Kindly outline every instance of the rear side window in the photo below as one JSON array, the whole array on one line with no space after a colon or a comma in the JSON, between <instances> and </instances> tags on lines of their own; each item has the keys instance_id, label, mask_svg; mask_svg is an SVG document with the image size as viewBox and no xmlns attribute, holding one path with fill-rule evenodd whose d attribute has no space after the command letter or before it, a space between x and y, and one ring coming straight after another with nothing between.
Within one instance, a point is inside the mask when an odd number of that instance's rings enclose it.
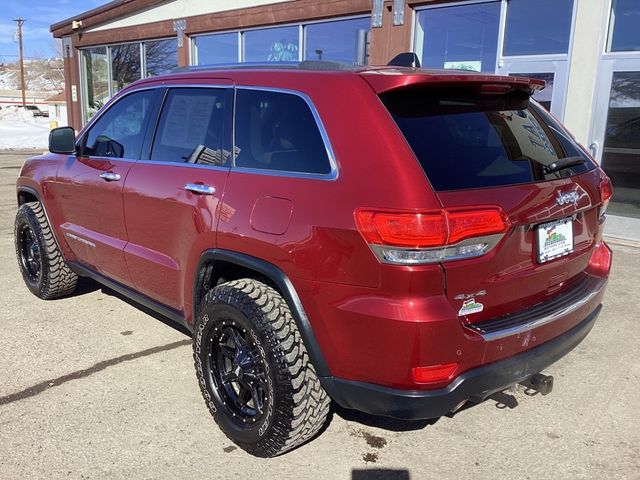
<instances>
[{"instance_id":1,"label":"rear side window","mask_svg":"<svg viewBox=\"0 0 640 480\"><path fill-rule=\"evenodd\" d=\"M222 148L223 131L226 115L226 108L227 90L214 88L184 88L169 90L161 114L151 153L151 159L155 161L174 162L183 162L219 166L230 162L230 150Z\"/></svg>"},{"instance_id":2,"label":"rear side window","mask_svg":"<svg viewBox=\"0 0 640 480\"><path fill-rule=\"evenodd\" d=\"M119 158L138 159L140 155L144 140L146 123L151 112L154 98L156 94L156 90L146 90L129 94L117 101L93 124L85 137L84 155Z\"/></svg>"},{"instance_id":3,"label":"rear side window","mask_svg":"<svg viewBox=\"0 0 640 480\"><path fill-rule=\"evenodd\" d=\"M236 152L235 165L239 167L316 174L327 174L332 171L326 148L314 116L304 99L295 94L258 90L238 89L236 100L235 151Z\"/></svg>"},{"instance_id":4,"label":"rear side window","mask_svg":"<svg viewBox=\"0 0 640 480\"><path fill-rule=\"evenodd\" d=\"M554 179L585 172L596 167L560 124L542 108L523 94L508 96L492 96L475 94L469 89L436 88L409 89L384 95L382 99L416 156L435 190L440 191L502 186Z\"/></svg>"}]
</instances>

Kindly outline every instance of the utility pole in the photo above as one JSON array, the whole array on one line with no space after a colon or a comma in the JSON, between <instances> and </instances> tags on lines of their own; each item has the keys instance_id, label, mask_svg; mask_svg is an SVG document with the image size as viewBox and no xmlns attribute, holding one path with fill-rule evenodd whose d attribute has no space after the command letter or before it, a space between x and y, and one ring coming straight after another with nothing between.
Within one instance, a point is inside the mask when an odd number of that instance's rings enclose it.
<instances>
[{"instance_id":1,"label":"utility pole","mask_svg":"<svg viewBox=\"0 0 640 480\"><path fill-rule=\"evenodd\" d=\"M12 21L17 22L17 34L19 46L19 58L20 76L21 82L22 102L23 108L26 104L25 82L24 69L23 49L22 34L22 26L26 20L25 20L20 17Z\"/></svg>"}]
</instances>

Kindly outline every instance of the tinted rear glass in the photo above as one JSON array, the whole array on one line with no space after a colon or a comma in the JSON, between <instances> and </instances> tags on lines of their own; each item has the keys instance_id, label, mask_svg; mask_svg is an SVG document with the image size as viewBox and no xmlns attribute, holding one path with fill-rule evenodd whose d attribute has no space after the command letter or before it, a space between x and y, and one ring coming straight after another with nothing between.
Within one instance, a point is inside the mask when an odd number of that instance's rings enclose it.
<instances>
[{"instance_id":1,"label":"tinted rear glass","mask_svg":"<svg viewBox=\"0 0 640 480\"><path fill-rule=\"evenodd\" d=\"M523 94L508 96L478 95L467 89L433 88L410 89L384 94L381 98L415 154L435 190L440 191L501 186L561 178L585 172L595 167L562 126L542 108ZM568 164L572 165L553 171L556 167Z\"/></svg>"}]
</instances>

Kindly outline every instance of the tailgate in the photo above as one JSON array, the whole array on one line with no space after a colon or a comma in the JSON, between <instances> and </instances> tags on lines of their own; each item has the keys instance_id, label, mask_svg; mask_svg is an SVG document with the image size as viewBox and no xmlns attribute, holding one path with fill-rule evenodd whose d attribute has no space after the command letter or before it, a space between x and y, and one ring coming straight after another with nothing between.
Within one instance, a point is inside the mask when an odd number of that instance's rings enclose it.
<instances>
[{"instance_id":1,"label":"tailgate","mask_svg":"<svg viewBox=\"0 0 640 480\"><path fill-rule=\"evenodd\" d=\"M473 323L515 312L535 305L577 282L588 265L591 250L602 234L601 183L607 179L584 150L558 121L536 103L521 89L496 89L494 85L465 81L446 85L415 85L386 92L380 96L414 153L445 212L462 211L472 216L474 208L500 209L508 218L511 227L496 241L479 237L465 241L462 254L442 260L448 299L463 322ZM470 251L488 241L485 254L465 257L464 251Z\"/></svg>"}]
</instances>

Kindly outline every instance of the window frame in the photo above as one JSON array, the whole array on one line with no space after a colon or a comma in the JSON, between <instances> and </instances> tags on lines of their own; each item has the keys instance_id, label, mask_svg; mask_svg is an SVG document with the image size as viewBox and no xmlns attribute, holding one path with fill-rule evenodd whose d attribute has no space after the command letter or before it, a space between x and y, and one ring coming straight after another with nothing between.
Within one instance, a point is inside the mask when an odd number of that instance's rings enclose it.
<instances>
[{"instance_id":1,"label":"window frame","mask_svg":"<svg viewBox=\"0 0 640 480\"><path fill-rule=\"evenodd\" d=\"M107 104L89 120L75 144L77 156L83 157L104 158L115 161L139 161L146 153L148 149L148 143L152 126L154 129L158 119L160 103L164 103L164 96L162 102L158 102L159 98L164 87L155 85L139 88L135 88L128 91L124 88L122 92L111 98ZM143 139L141 149L138 158L122 157L108 157L89 155L85 154L86 142L90 133L103 116L124 99L134 94L153 90L154 94L148 116L141 127L143 134Z\"/></svg>"}]
</instances>

